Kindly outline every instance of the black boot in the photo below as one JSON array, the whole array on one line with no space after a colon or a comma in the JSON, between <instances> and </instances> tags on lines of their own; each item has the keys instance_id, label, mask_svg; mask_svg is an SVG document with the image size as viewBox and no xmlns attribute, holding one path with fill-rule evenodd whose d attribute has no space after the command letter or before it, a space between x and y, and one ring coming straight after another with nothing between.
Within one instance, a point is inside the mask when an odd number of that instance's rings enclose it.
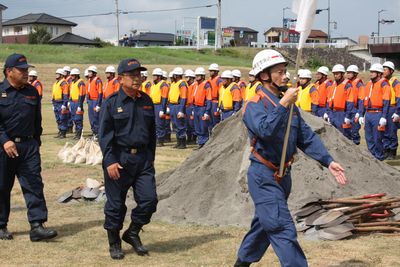
<instances>
[{"instance_id":1,"label":"black boot","mask_svg":"<svg viewBox=\"0 0 400 267\"><path fill-rule=\"evenodd\" d=\"M384 149L384 159L387 159L388 158L390 153L390 149Z\"/></svg>"},{"instance_id":2,"label":"black boot","mask_svg":"<svg viewBox=\"0 0 400 267\"><path fill-rule=\"evenodd\" d=\"M179 138L177 138L177 142L176 145L173 146L173 148L177 148L176 149L180 147L181 143L181 139Z\"/></svg>"},{"instance_id":3,"label":"black boot","mask_svg":"<svg viewBox=\"0 0 400 267\"><path fill-rule=\"evenodd\" d=\"M186 149L186 138L184 137L182 138L180 138L180 145L176 148L181 149Z\"/></svg>"},{"instance_id":4,"label":"black boot","mask_svg":"<svg viewBox=\"0 0 400 267\"><path fill-rule=\"evenodd\" d=\"M31 223L30 240L33 242L51 239L57 236L57 231L44 228L43 224L39 222L33 222L35 223Z\"/></svg>"},{"instance_id":5,"label":"black boot","mask_svg":"<svg viewBox=\"0 0 400 267\"><path fill-rule=\"evenodd\" d=\"M139 233L142 227L143 226L137 225L136 225L132 222L127 230L123 233L122 240L123 240L132 246L136 253L141 256L148 255L148 251L143 245L139 236Z\"/></svg>"},{"instance_id":6,"label":"black boot","mask_svg":"<svg viewBox=\"0 0 400 267\"><path fill-rule=\"evenodd\" d=\"M61 139L65 139L66 137L66 131L61 131L60 134L59 138Z\"/></svg>"},{"instance_id":7,"label":"black boot","mask_svg":"<svg viewBox=\"0 0 400 267\"><path fill-rule=\"evenodd\" d=\"M159 147L163 147L164 145L163 141L161 139L157 139L157 141L156 146Z\"/></svg>"},{"instance_id":8,"label":"black boot","mask_svg":"<svg viewBox=\"0 0 400 267\"><path fill-rule=\"evenodd\" d=\"M117 231L107 230L108 239L109 243L109 249L110 255L112 259L120 260L124 258L124 253L122 250L121 244L121 240L119 235L119 231Z\"/></svg>"},{"instance_id":9,"label":"black boot","mask_svg":"<svg viewBox=\"0 0 400 267\"><path fill-rule=\"evenodd\" d=\"M171 134L166 134L164 141L168 143L169 142L171 142Z\"/></svg>"},{"instance_id":10,"label":"black boot","mask_svg":"<svg viewBox=\"0 0 400 267\"><path fill-rule=\"evenodd\" d=\"M77 130L73 139L75 140L79 140L81 138L82 132L80 129L78 132Z\"/></svg>"},{"instance_id":11,"label":"black boot","mask_svg":"<svg viewBox=\"0 0 400 267\"><path fill-rule=\"evenodd\" d=\"M6 227L2 228L0 228L0 240L12 240L13 238L12 234L10 233Z\"/></svg>"},{"instance_id":12,"label":"black boot","mask_svg":"<svg viewBox=\"0 0 400 267\"><path fill-rule=\"evenodd\" d=\"M68 129L68 133L73 133L73 126L69 126Z\"/></svg>"},{"instance_id":13,"label":"black boot","mask_svg":"<svg viewBox=\"0 0 400 267\"><path fill-rule=\"evenodd\" d=\"M201 144L199 144L197 148L195 148L195 150L199 150L205 145L203 144L199 145Z\"/></svg>"},{"instance_id":14,"label":"black boot","mask_svg":"<svg viewBox=\"0 0 400 267\"><path fill-rule=\"evenodd\" d=\"M187 136L187 144L192 144L193 140L193 135L189 134Z\"/></svg>"},{"instance_id":15,"label":"black boot","mask_svg":"<svg viewBox=\"0 0 400 267\"><path fill-rule=\"evenodd\" d=\"M234 265L234 267L249 267L251 263L247 262L243 262L238 258Z\"/></svg>"},{"instance_id":16,"label":"black boot","mask_svg":"<svg viewBox=\"0 0 400 267\"><path fill-rule=\"evenodd\" d=\"M60 138L61 134L61 131L59 131L56 136L53 137L55 138Z\"/></svg>"}]
</instances>

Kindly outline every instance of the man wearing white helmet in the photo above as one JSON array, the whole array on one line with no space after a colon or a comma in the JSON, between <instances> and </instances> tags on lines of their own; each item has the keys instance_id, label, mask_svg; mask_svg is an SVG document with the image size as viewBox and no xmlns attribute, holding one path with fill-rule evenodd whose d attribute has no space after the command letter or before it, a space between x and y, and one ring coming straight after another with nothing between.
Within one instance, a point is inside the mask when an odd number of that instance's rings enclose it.
<instances>
[{"instance_id":1,"label":"man wearing white helmet","mask_svg":"<svg viewBox=\"0 0 400 267\"><path fill-rule=\"evenodd\" d=\"M359 131L361 127L359 123L358 124L359 114L359 110L358 110L361 100L361 106L362 104L363 99L360 98L360 94L359 92L363 90L364 83L361 79L357 77L359 72L358 66L354 65L350 65L346 70L347 79L351 82L353 87L352 91L354 104L354 111L352 114L351 121L352 119L351 125L352 125L351 129L352 139L355 144L358 145L360 144L360 136Z\"/></svg>"},{"instance_id":2,"label":"man wearing white helmet","mask_svg":"<svg viewBox=\"0 0 400 267\"><path fill-rule=\"evenodd\" d=\"M159 147L164 146L164 142L166 133L165 124L165 117L167 105L168 93L169 89L168 85L166 81L162 79L163 77L163 71L159 68L155 68L152 73L153 81L152 85L150 89L149 95L152 100L154 105L155 119L156 126L157 146Z\"/></svg>"},{"instance_id":3,"label":"man wearing white helmet","mask_svg":"<svg viewBox=\"0 0 400 267\"><path fill-rule=\"evenodd\" d=\"M36 70L30 70L28 74L28 80L30 84L34 87L35 87L38 92L40 99L42 99L43 91L43 87L42 83L38 80L38 74Z\"/></svg>"},{"instance_id":4,"label":"man wearing white helmet","mask_svg":"<svg viewBox=\"0 0 400 267\"><path fill-rule=\"evenodd\" d=\"M86 89L84 81L80 77L80 72L78 68L72 69L70 74L72 78L72 82L70 88L70 97L69 101L70 105L70 111L73 123L75 124L75 135L74 140L80 139L82 135L83 123L83 117L84 111L83 106L86 94Z\"/></svg>"},{"instance_id":5,"label":"man wearing white helmet","mask_svg":"<svg viewBox=\"0 0 400 267\"><path fill-rule=\"evenodd\" d=\"M389 111L388 118L387 130L384 135L383 142L385 153L385 158L392 160L396 157L397 153L398 143L398 138L397 131L399 126L400 116L400 82L398 78L393 75L395 68L394 63L390 61L386 61L383 65L384 71L382 76L388 80L391 88L391 98Z\"/></svg>"},{"instance_id":6,"label":"man wearing white helmet","mask_svg":"<svg viewBox=\"0 0 400 267\"><path fill-rule=\"evenodd\" d=\"M172 131L171 124L171 119L170 110L168 102L167 101L167 105L165 117L165 136L164 141L167 142L171 142L171 135ZM168 80L166 76L165 80L170 90L171 87L171 84L175 82L174 79L173 71L172 71L168 73Z\"/></svg>"},{"instance_id":7,"label":"man wearing white helmet","mask_svg":"<svg viewBox=\"0 0 400 267\"><path fill-rule=\"evenodd\" d=\"M292 87L292 83L290 82L291 78L290 73L288 70L286 73L285 83L286 83L288 87Z\"/></svg>"},{"instance_id":8,"label":"man wearing white helmet","mask_svg":"<svg viewBox=\"0 0 400 267\"><path fill-rule=\"evenodd\" d=\"M328 89L328 96L327 103L326 107L327 109L323 116L324 119L328 121L342 133L346 137L350 140L352 140L351 129L351 121L352 115L354 111L354 101L352 91L352 85L350 81L345 78L345 69L343 65L337 64L332 68L332 72L335 80L332 85Z\"/></svg>"},{"instance_id":9,"label":"man wearing white helmet","mask_svg":"<svg viewBox=\"0 0 400 267\"><path fill-rule=\"evenodd\" d=\"M55 138L66 138L66 134L68 129L68 124L69 112L67 107L68 105L69 92L69 88L68 84L65 80L63 74L64 76L64 72L61 68L56 70L56 80L52 88L52 100L55 117L58 127L59 132Z\"/></svg>"},{"instance_id":10,"label":"man wearing white helmet","mask_svg":"<svg viewBox=\"0 0 400 267\"><path fill-rule=\"evenodd\" d=\"M186 136L185 113L185 108L187 99L188 87L187 82L183 78L183 69L180 67L176 67L173 71L173 78L175 82L171 84L168 96L168 104L170 109L170 113L173 126L174 129L176 129L176 133L177 143L174 148L182 149L186 149Z\"/></svg>"},{"instance_id":11,"label":"man wearing white helmet","mask_svg":"<svg viewBox=\"0 0 400 267\"><path fill-rule=\"evenodd\" d=\"M364 124L365 137L368 148L372 155L379 160L384 160L383 136L386 129L390 105L391 91L389 83L383 76L383 66L378 63L370 65L370 79L363 90L360 93L362 98L364 99L363 104L359 108L360 114L359 123Z\"/></svg>"},{"instance_id":12,"label":"man wearing white helmet","mask_svg":"<svg viewBox=\"0 0 400 267\"><path fill-rule=\"evenodd\" d=\"M319 117L323 117L324 113L326 113L326 107L328 92L328 88L333 84L332 80L328 79L329 69L329 68L325 66L320 66L322 67L319 67L316 74L315 73L316 80L315 87L317 88L318 94L319 106L318 111L318 115Z\"/></svg>"},{"instance_id":13,"label":"man wearing white helmet","mask_svg":"<svg viewBox=\"0 0 400 267\"><path fill-rule=\"evenodd\" d=\"M260 261L267 249L271 244L282 266L307 266L307 260L297 240L296 230L288 208L287 202L291 189L290 163L298 147L306 154L318 161L324 166L329 168L339 184L346 184L346 179L341 166L334 162L319 138L304 121L298 108L293 106L293 115L286 155L287 155L284 174L281 178L278 172L290 106L296 102L298 95L299 88L286 88L286 68L287 62L279 52L268 49L258 52L253 61L253 68L256 76L261 82L263 86L252 99L248 101L243 111L243 120L248 130L251 146L250 165L248 171L248 186L249 192L255 204L255 215L251 224L251 228L242 241L235 266L250 266L251 263Z\"/></svg>"},{"instance_id":14,"label":"man wearing white helmet","mask_svg":"<svg viewBox=\"0 0 400 267\"><path fill-rule=\"evenodd\" d=\"M97 67L92 65L88 69L89 79L87 83L87 94L88 112L93 138L97 139L99 127L99 116L100 108L102 103L103 95L103 88L102 81L97 75Z\"/></svg>"},{"instance_id":15,"label":"man wearing white helmet","mask_svg":"<svg viewBox=\"0 0 400 267\"><path fill-rule=\"evenodd\" d=\"M148 72L146 71L141 71L142 83L142 91L148 94L149 94L150 90L152 84L150 80L148 80Z\"/></svg>"},{"instance_id":16,"label":"man wearing white helmet","mask_svg":"<svg viewBox=\"0 0 400 267\"><path fill-rule=\"evenodd\" d=\"M246 87L246 82L243 80L241 80L241 71L237 69L233 69L235 70L232 70L233 80L238 86L240 90L241 94L242 100L244 99Z\"/></svg>"},{"instance_id":17,"label":"man wearing white helmet","mask_svg":"<svg viewBox=\"0 0 400 267\"><path fill-rule=\"evenodd\" d=\"M103 94L103 98L106 99L112 94L118 91L120 87L120 83L118 79L115 74L116 72L114 66L108 66L105 71L106 76L107 80L104 87Z\"/></svg>"},{"instance_id":18,"label":"man wearing white helmet","mask_svg":"<svg viewBox=\"0 0 400 267\"><path fill-rule=\"evenodd\" d=\"M208 69L210 76L209 81L211 85L212 104L211 113L211 117L209 130L211 131L214 126L220 122L220 114L218 110L219 94L220 89L222 86L222 80L218 74L219 72L219 65L216 63L211 63Z\"/></svg>"},{"instance_id":19,"label":"man wearing white helmet","mask_svg":"<svg viewBox=\"0 0 400 267\"><path fill-rule=\"evenodd\" d=\"M204 67L199 67L195 69L196 81L193 85L193 89L192 100L194 107L193 113L194 119L194 123L195 131L197 138L198 149L202 148L209 139L209 128L211 117L211 108L212 102L211 89L211 85L209 81L205 79L206 73Z\"/></svg>"},{"instance_id":20,"label":"man wearing white helmet","mask_svg":"<svg viewBox=\"0 0 400 267\"><path fill-rule=\"evenodd\" d=\"M233 115L240 110L242 102L241 92L237 83L233 81L233 76L231 70L227 70L222 73L221 77L222 81L222 86L219 93L219 97L218 110L221 114L221 120L227 119Z\"/></svg>"},{"instance_id":21,"label":"man wearing white helmet","mask_svg":"<svg viewBox=\"0 0 400 267\"><path fill-rule=\"evenodd\" d=\"M69 91L71 86L72 80L72 78L70 74L71 70L72 69L68 66L64 66L63 69L63 75L65 80L68 84L68 89ZM70 111L68 114L68 133L73 133L73 123L71 113ZM67 108L69 109L69 101L68 104Z\"/></svg>"},{"instance_id":22,"label":"man wearing white helmet","mask_svg":"<svg viewBox=\"0 0 400 267\"><path fill-rule=\"evenodd\" d=\"M299 74L299 92L298 99L296 102L296 106L307 112L310 112L317 117L319 105L319 101L317 89L313 83L311 83L312 75L311 71L307 69L303 69Z\"/></svg>"},{"instance_id":23,"label":"man wearing white helmet","mask_svg":"<svg viewBox=\"0 0 400 267\"><path fill-rule=\"evenodd\" d=\"M187 144L195 144L196 142L196 138L194 126L193 105L193 91L195 80L195 74L192 69L187 69L186 71L185 69L184 77L188 85L188 92L186 106L186 126Z\"/></svg>"},{"instance_id":24,"label":"man wearing white helmet","mask_svg":"<svg viewBox=\"0 0 400 267\"><path fill-rule=\"evenodd\" d=\"M252 70L249 71L249 83L246 87L245 92L243 97L243 101L247 102L250 99L262 88L262 86L261 82L256 79L253 68Z\"/></svg>"}]
</instances>

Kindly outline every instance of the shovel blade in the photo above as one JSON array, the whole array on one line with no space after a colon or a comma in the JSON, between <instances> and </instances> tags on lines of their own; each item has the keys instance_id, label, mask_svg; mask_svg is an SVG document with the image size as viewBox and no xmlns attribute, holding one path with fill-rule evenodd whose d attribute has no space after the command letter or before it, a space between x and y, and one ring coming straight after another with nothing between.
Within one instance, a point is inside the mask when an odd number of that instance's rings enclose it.
<instances>
[{"instance_id":1,"label":"shovel blade","mask_svg":"<svg viewBox=\"0 0 400 267\"><path fill-rule=\"evenodd\" d=\"M321 239L334 241L336 240L340 240L348 237L353 235L351 231L348 231L343 233L335 234L328 232L325 231L325 230L322 230L318 231L319 236Z\"/></svg>"},{"instance_id":2,"label":"shovel blade","mask_svg":"<svg viewBox=\"0 0 400 267\"><path fill-rule=\"evenodd\" d=\"M331 210L329 211L328 211L317 218L312 222L312 225L322 225L327 224L333 221L343 215L344 214L340 211Z\"/></svg>"}]
</instances>

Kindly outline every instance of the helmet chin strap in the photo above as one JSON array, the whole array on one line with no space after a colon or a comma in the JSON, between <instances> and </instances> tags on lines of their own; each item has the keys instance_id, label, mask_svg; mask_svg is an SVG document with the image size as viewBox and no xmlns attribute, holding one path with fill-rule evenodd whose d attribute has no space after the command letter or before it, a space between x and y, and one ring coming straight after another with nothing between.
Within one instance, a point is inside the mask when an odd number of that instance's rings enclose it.
<instances>
[{"instance_id":1,"label":"helmet chin strap","mask_svg":"<svg viewBox=\"0 0 400 267\"><path fill-rule=\"evenodd\" d=\"M288 86L287 85L281 86L277 85L276 83L272 81L270 77L271 77L271 74L269 69L268 68L267 73L269 78L266 80L262 80L261 77L259 77L260 81L271 84L271 86L275 88L281 92L286 92L288 88Z\"/></svg>"}]
</instances>

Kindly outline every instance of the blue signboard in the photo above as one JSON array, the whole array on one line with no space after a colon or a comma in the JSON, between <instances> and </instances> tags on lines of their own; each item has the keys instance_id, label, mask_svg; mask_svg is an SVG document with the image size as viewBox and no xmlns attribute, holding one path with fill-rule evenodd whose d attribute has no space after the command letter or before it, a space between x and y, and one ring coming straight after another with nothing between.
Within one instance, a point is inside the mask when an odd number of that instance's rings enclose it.
<instances>
[{"instance_id":1,"label":"blue signboard","mask_svg":"<svg viewBox=\"0 0 400 267\"><path fill-rule=\"evenodd\" d=\"M216 18L210 18L204 17L200 17L200 29L215 29L216 27Z\"/></svg>"}]
</instances>

